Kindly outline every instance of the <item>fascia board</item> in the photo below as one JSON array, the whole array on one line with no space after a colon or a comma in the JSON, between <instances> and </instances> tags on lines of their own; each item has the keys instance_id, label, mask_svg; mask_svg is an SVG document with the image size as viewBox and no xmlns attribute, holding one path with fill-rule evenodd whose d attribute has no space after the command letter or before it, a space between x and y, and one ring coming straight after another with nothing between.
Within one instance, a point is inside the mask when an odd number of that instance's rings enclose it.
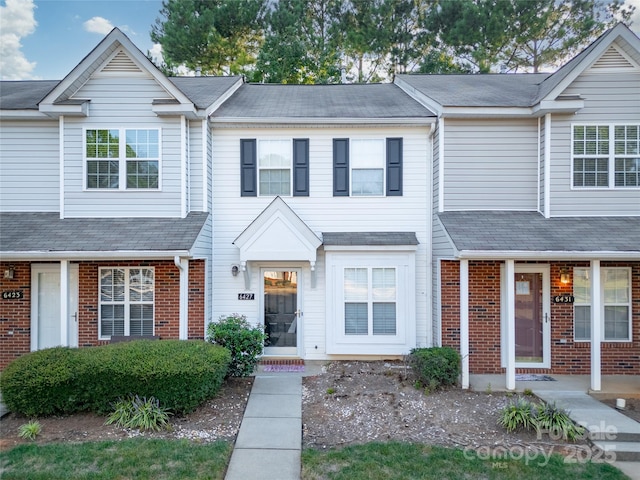
<instances>
[{"instance_id":1,"label":"fascia board","mask_svg":"<svg viewBox=\"0 0 640 480\"><path fill-rule=\"evenodd\" d=\"M149 260L172 259L178 256L184 258L191 258L192 254L190 250L144 251L136 251L121 251L26 251L22 252L18 251L10 251L2 252L2 257L3 261L34 261L57 260L132 260L140 259Z\"/></svg>"},{"instance_id":2,"label":"fascia board","mask_svg":"<svg viewBox=\"0 0 640 480\"><path fill-rule=\"evenodd\" d=\"M55 118L61 116L87 117L89 114L89 107L90 101L86 100L81 103L67 104L40 104L40 112Z\"/></svg>"},{"instance_id":3,"label":"fascia board","mask_svg":"<svg viewBox=\"0 0 640 480\"><path fill-rule=\"evenodd\" d=\"M443 118L500 118L523 117L531 117L533 114L533 109L530 107L444 107L441 114Z\"/></svg>"},{"instance_id":4,"label":"fascia board","mask_svg":"<svg viewBox=\"0 0 640 480\"><path fill-rule=\"evenodd\" d=\"M435 124L435 117L415 117L393 118L340 118L336 117L332 118L326 117L262 117L258 118L254 117L210 117L210 123L214 125L218 128L225 128L223 127L235 128L246 125L279 125L294 126L307 125L311 126L316 125L320 125L335 126L340 125L355 126L359 125L374 126L391 126L395 125L406 126L414 126L421 127Z\"/></svg>"},{"instance_id":5,"label":"fascia board","mask_svg":"<svg viewBox=\"0 0 640 480\"><path fill-rule=\"evenodd\" d=\"M533 113L537 116L545 115L547 113L574 113L583 108L584 108L584 99L576 99L574 100L543 100L533 107Z\"/></svg>"},{"instance_id":6,"label":"fascia board","mask_svg":"<svg viewBox=\"0 0 640 480\"><path fill-rule=\"evenodd\" d=\"M187 104L175 104L171 105L167 104L160 104L152 106L152 110L156 115L161 116L169 116L184 115L190 119L194 119L203 118L203 114L197 110L193 103L189 103Z\"/></svg>"},{"instance_id":7,"label":"fascia board","mask_svg":"<svg viewBox=\"0 0 640 480\"><path fill-rule=\"evenodd\" d=\"M635 261L640 260L640 251L515 251L501 251L471 250L462 250L456 253L456 258L463 259L488 260L505 260L509 259L518 260L593 260L597 259L602 260L616 260Z\"/></svg>"},{"instance_id":8,"label":"fascia board","mask_svg":"<svg viewBox=\"0 0 640 480\"><path fill-rule=\"evenodd\" d=\"M37 110L0 110L0 120L13 120L36 119L51 119L51 117Z\"/></svg>"}]
</instances>

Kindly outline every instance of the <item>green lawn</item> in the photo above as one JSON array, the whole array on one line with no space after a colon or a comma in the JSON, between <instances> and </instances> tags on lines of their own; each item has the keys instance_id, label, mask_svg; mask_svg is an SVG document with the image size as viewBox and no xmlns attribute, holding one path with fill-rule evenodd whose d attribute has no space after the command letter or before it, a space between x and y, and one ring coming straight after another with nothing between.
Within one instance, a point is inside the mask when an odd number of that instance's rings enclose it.
<instances>
[{"instance_id":1,"label":"green lawn","mask_svg":"<svg viewBox=\"0 0 640 480\"><path fill-rule=\"evenodd\" d=\"M535 458L515 460L511 459L480 459L476 455L460 450L414 444L394 442L390 443L373 443L323 451L312 449L304 450L302 456L303 469L302 476L303 480L377 480L474 479L525 480L614 479L627 479L619 470L607 464L599 463L565 463L564 457L555 455L546 459L541 456ZM515 457L521 453L516 448Z\"/></svg>"},{"instance_id":2,"label":"green lawn","mask_svg":"<svg viewBox=\"0 0 640 480\"><path fill-rule=\"evenodd\" d=\"M7 452L0 453L0 479L5 480L19 479L38 480L67 479L71 480L82 479L92 480L137 479L161 480L178 479L223 479L233 446L225 441L207 444L197 444L184 440L160 440L130 439L121 441L91 442L76 444L21 445Z\"/></svg>"},{"instance_id":3,"label":"green lawn","mask_svg":"<svg viewBox=\"0 0 640 480\"><path fill-rule=\"evenodd\" d=\"M355 480L470 479L557 480L584 479L621 480L627 478L618 470L606 463L568 463L560 456L513 459L497 459L479 458L474 454L455 449L395 442L370 444L327 450L305 449L302 454L302 479L307 480ZM223 479L232 449L231 443L223 442L199 444L184 440L164 440L130 439L121 441L91 442L77 444L21 445L7 452L0 453L0 476L1 480L23 479L34 480L71 479L151 479L155 480L184 479Z\"/></svg>"}]
</instances>

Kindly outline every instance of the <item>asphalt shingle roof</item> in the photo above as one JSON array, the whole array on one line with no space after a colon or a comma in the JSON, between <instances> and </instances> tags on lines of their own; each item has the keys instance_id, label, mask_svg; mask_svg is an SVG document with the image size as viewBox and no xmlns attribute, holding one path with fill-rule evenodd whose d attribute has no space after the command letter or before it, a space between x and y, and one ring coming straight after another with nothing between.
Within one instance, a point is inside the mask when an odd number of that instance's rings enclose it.
<instances>
[{"instance_id":1,"label":"asphalt shingle roof","mask_svg":"<svg viewBox=\"0 0 640 480\"><path fill-rule=\"evenodd\" d=\"M185 218L74 218L60 219L58 213L33 213L12 212L0 214L0 252L68 252L141 251L164 251L187 250L192 248L209 214L200 212L191 213Z\"/></svg>"},{"instance_id":2,"label":"asphalt shingle roof","mask_svg":"<svg viewBox=\"0 0 640 480\"><path fill-rule=\"evenodd\" d=\"M509 251L532 252L636 252L640 255L640 207L639 216L627 217L557 217L547 218L536 212L492 211L464 211L439 213L438 217L458 251Z\"/></svg>"},{"instance_id":3,"label":"asphalt shingle roof","mask_svg":"<svg viewBox=\"0 0 640 480\"><path fill-rule=\"evenodd\" d=\"M56 80L52 81L0 81L0 110L38 110L38 103L60 82Z\"/></svg>"},{"instance_id":4,"label":"asphalt shingle roof","mask_svg":"<svg viewBox=\"0 0 640 480\"><path fill-rule=\"evenodd\" d=\"M237 76L217 76L213 77L169 77L169 80L179 89L200 109L206 109L212 104L231 87L241 79Z\"/></svg>"},{"instance_id":5,"label":"asphalt shingle roof","mask_svg":"<svg viewBox=\"0 0 640 480\"><path fill-rule=\"evenodd\" d=\"M323 245L330 246L374 246L411 245L419 245L415 232L323 232Z\"/></svg>"},{"instance_id":6,"label":"asphalt shingle roof","mask_svg":"<svg viewBox=\"0 0 640 480\"><path fill-rule=\"evenodd\" d=\"M300 85L257 84L244 84L211 116L216 119L247 118L409 118L426 118L436 116L412 98L397 86L392 84Z\"/></svg>"}]
</instances>

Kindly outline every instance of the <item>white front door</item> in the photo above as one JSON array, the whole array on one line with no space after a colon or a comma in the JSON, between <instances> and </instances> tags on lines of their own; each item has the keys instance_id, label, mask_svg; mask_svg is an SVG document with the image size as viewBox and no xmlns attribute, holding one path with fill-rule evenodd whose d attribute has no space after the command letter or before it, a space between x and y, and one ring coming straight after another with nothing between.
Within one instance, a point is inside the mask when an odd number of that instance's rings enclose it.
<instances>
[{"instance_id":1,"label":"white front door","mask_svg":"<svg viewBox=\"0 0 640 480\"><path fill-rule=\"evenodd\" d=\"M63 326L61 320L61 285L60 264L33 264L32 269L32 277L31 334L31 350L39 350L61 345L78 346L78 265L74 264L70 265L69 272L68 298L64 299L67 303L66 334L66 338L63 338Z\"/></svg>"},{"instance_id":2,"label":"white front door","mask_svg":"<svg viewBox=\"0 0 640 480\"><path fill-rule=\"evenodd\" d=\"M266 336L264 355L297 355L301 327L300 322L302 317L300 288L301 270L286 268L261 268L262 282L262 314Z\"/></svg>"}]
</instances>

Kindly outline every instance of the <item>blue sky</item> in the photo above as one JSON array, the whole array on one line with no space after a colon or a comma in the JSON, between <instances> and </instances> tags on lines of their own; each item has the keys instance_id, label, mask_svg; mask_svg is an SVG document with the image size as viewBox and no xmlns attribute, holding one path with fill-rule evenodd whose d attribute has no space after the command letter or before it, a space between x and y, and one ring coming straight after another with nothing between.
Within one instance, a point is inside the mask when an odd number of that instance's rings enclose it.
<instances>
[{"instance_id":1,"label":"blue sky","mask_svg":"<svg viewBox=\"0 0 640 480\"><path fill-rule=\"evenodd\" d=\"M62 79L96 46L113 27L119 27L145 53L153 48L150 32L162 6L161 0L0 0L0 75L3 80L20 79Z\"/></svg>"},{"instance_id":2,"label":"blue sky","mask_svg":"<svg viewBox=\"0 0 640 480\"><path fill-rule=\"evenodd\" d=\"M149 33L162 7L162 0L0 0L0 80L42 79L57 80L64 78L104 37L114 27L119 27L144 53L150 51L157 56L160 47L152 44ZM632 29L640 35L640 0L625 0L636 7Z\"/></svg>"}]
</instances>

